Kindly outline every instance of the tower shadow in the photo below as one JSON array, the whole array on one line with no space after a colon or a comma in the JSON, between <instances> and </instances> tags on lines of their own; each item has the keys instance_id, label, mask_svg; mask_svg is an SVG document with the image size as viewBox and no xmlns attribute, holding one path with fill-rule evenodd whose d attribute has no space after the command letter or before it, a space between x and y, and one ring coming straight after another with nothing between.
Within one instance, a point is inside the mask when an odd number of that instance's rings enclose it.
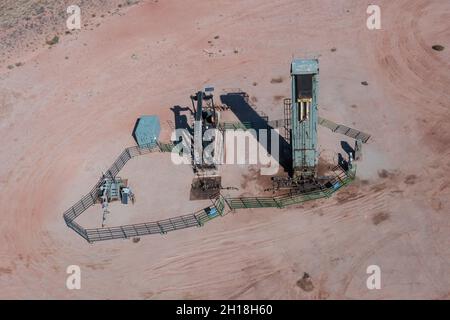
<instances>
[{"instance_id":1,"label":"tower shadow","mask_svg":"<svg viewBox=\"0 0 450 320\"><path fill-rule=\"evenodd\" d=\"M177 105L169 109L174 113L174 121L175 129L185 129L191 131L191 127L189 125L187 116L181 112L185 111L189 111L192 115L192 110L188 107L182 107L178 105Z\"/></svg>"},{"instance_id":2,"label":"tower shadow","mask_svg":"<svg viewBox=\"0 0 450 320\"><path fill-rule=\"evenodd\" d=\"M344 158L341 153L338 153L338 164L344 171L348 171L349 167L349 162L345 159Z\"/></svg>"},{"instance_id":3,"label":"tower shadow","mask_svg":"<svg viewBox=\"0 0 450 320\"><path fill-rule=\"evenodd\" d=\"M351 154L353 158L355 156L355 152L354 148L353 148L345 141L341 141L341 145L342 149L346 152L349 157Z\"/></svg>"},{"instance_id":4,"label":"tower shadow","mask_svg":"<svg viewBox=\"0 0 450 320\"><path fill-rule=\"evenodd\" d=\"M235 92L229 93L220 96L221 102L229 107L232 112L236 115L240 122L251 122L251 128L255 130L257 139L259 142L259 130L264 129L268 130L267 139L267 146L264 147L269 154L272 154L271 150L272 148L271 133L274 128L268 124L268 117L264 117L257 113L248 102L248 95L244 92ZM273 156L276 159L286 172L291 173L292 168L291 145L285 138L278 133L273 137L279 141L279 153L277 157Z\"/></svg>"}]
</instances>

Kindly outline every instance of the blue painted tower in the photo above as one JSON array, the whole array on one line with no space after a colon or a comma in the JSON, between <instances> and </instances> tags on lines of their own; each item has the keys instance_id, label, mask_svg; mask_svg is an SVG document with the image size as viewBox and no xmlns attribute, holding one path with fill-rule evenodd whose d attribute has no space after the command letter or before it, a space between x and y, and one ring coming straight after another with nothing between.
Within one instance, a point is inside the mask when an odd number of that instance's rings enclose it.
<instances>
[{"instance_id":1,"label":"blue painted tower","mask_svg":"<svg viewBox=\"0 0 450 320\"><path fill-rule=\"evenodd\" d=\"M296 179L310 179L315 177L318 160L317 143L318 109L317 101L319 76L319 63L317 59L294 59L291 65L292 90L291 115L291 128L293 171L293 177Z\"/></svg>"}]
</instances>

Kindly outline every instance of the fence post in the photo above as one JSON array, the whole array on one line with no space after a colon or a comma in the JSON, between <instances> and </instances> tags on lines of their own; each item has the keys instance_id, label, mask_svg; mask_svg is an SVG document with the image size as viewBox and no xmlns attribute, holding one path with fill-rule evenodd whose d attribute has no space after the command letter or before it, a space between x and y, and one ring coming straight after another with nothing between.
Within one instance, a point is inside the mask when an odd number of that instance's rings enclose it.
<instances>
[{"instance_id":1,"label":"fence post","mask_svg":"<svg viewBox=\"0 0 450 320\"><path fill-rule=\"evenodd\" d=\"M282 208L283 206L279 204L279 203L276 197L273 197L273 199L278 208Z\"/></svg>"},{"instance_id":2,"label":"fence post","mask_svg":"<svg viewBox=\"0 0 450 320\"><path fill-rule=\"evenodd\" d=\"M168 232L164 231L164 230L160 224L159 223L158 221L157 224L160 230L161 230L161 234L165 234Z\"/></svg>"},{"instance_id":3,"label":"fence post","mask_svg":"<svg viewBox=\"0 0 450 320\"><path fill-rule=\"evenodd\" d=\"M178 230L177 229L172 220L172 219L169 218L169 220L172 225L174 229L174 230Z\"/></svg>"},{"instance_id":4,"label":"fence post","mask_svg":"<svg viewBox=\"0 0 450 320\"><path fill-rule=\"evenodd\" d=\"M132 225L134 230L136 234L136 236L139 236L139 233L136 228L135 225Z\"/></svg>"},{"instance_id":5,"label":"fence post","mask_svg":"<svg viewBox=\"0 0 450 320\"><path fill-rule=\"evenodd\" d=\"M125 239L129 238L127 236L127 235L122 226L120 226L120 230L121 230L123 234Z\"/></svg>"},{"instance_id":6,"label":"fence post","mask_svg":"<svg viewBox=\"0 0 450 320\"><path fill-rule=\"evenodd\" d=\"M193 215L196 220L198 224L198 226L201 226L199 227L203 226L203 223L197 218L196 214L193 214Z\"/></svg>"},{"instance_id":7,"label":"fence post","mask_svg":"<svg viewBox=\"0 0 450 320\"><path fill-rule=\"evenodd\" d=\"M144 223L146 229L149 235L152 234L151 231L148 226L147 223Z\"/></svg>"},{"instance_id":8,"label":"fence post","mask_svg":"<svg viewBox=\"0 0 450 320\"><path fill-rule=\"evenodd\" d=\"M183 215L182 217L181 215L180 217L184 224L187 229L189 226L184 219Z\"/></svg>"}]
</instances>

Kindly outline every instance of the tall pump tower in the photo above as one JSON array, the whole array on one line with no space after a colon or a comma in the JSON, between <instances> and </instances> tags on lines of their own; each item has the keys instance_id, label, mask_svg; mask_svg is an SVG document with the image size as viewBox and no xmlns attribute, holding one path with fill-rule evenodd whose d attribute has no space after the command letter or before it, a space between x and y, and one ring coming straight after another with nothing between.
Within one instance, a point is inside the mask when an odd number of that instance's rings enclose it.
<instances>
[{"instance_id":1,"label":"tall pump tower","mask_svg":"<svg viewBox=\"0 0 450 320\"><path fill-rule=\"evenodd\" d=\"M291 65L292 93L290 113L291 119L290 124L291 130L292 162L293 176L294 180L310 180L316 178L318 161L317 142L318 110L318 100L319 64L317 59L294 59Z\"/></svg>"}]
</instances>

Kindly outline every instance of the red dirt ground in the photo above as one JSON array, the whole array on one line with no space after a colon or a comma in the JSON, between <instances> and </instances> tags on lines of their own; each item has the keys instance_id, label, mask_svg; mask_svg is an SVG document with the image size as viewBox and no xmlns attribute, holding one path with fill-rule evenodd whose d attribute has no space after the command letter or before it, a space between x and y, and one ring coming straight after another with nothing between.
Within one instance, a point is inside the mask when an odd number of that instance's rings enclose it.
<instances>
[{"instance_id":1,"label":"red dirt ground","mask_svg":"<svg viewBox=\"0 0 450 320\"><path fill-rule=\"evenodd\" d=\"M450 126L450 61L450 3L446 1L408 0L378 1L382 11L382 30L369 31L366 27L368 1L305 0L193 1L142 1L101 19L101 25L68 35L61 31L59 43L51 47L38 45L34 50L12 45L3 52L0 73L0 164L0 298L127 299L199 298L216 299L368 299L419 298L448 299L450 295ZM371 141L363 147L364 159L358 165L358 181L326 200L282 210L262 209L235 212L199 228L142 238L138 243L126 240L89 244L66 227L61 214L87 192L121 151L134 143L130 134L136 118L143 114L159 114L165 140L170 133L166 120L173 120L172 105L189 105L189 95L209 83L219 89L240 87L254 97L256 107L274 119L283 116L279 96L289 97L289 63L293 57L313 56L320 58L320 115L373 134ZM139 194L135 215L150 219L181 214L182 200L187 204L190 168L172 166L167 155L158 155L159 159L142 158L126 167L121 175L130 178ZM382 270L382 290L366 289L366 266L377 264ZM66 267L75 264L82 268L82 290L66 289ZM324 157L341 139L323 128L318 135ZM236 172L224 178L224 184L246 185L245 177ZM305 292L298 284L306 271L315 289ZM112 214L119 223L124 213L116 210ZM430 48L437 43L447 48L439 52ZM19 61L24 64L10 70L6 67ZM282 83L271 83L271 79L282 77ZM2 42L12 33L2 32ZM135 182L141 175L149 180Z\"/></svg>"}]
</instances>

